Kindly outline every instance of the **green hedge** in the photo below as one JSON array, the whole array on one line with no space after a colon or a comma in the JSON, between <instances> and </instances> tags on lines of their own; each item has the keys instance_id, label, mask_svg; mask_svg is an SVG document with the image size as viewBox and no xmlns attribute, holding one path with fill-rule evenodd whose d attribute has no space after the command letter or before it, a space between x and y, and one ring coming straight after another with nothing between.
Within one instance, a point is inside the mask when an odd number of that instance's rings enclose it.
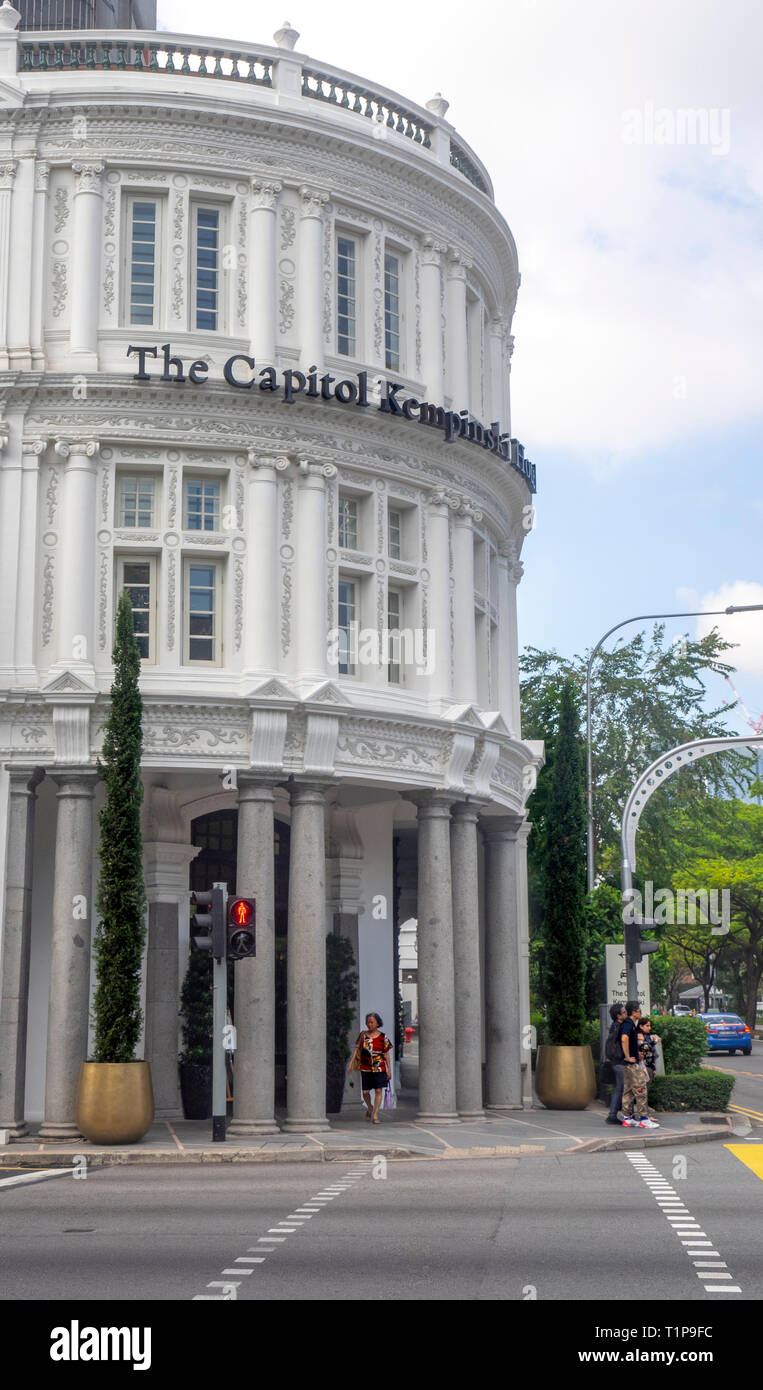
<instances>
[{"instance_id":1,"label":"green hedge","mask_svg":"<svg viewBox=\"0 0 763 1390\"><path fill-rule=\"evenodd\" d=\"M662 1041L662 1049L667 1075L692 1073L699 1068L707 1052L707 1034L705 1025L699 1018L663 1016L653 1020L652 1031L658 1034Z\"/></svg>"},{"instance_id":2,"label":"green hedge","mask_svg":"<svg viewBox=\"0 0 763 1390\"><path fill-rule=\"evenodd\" d=\"M673 1111L723 1111L727 1109L735 1081L734 1076L704 1070L677 1073L655 1078L649 1086L648 1095L649 1105L656 1110Z\"/></svg>"}]
</instances>

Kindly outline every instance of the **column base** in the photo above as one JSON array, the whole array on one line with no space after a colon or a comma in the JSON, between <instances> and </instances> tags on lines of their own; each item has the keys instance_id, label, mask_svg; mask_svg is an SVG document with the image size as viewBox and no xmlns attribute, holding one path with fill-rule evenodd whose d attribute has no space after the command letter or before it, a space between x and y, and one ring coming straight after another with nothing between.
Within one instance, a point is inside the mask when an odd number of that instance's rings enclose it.
<instances>
[{"instance_id":1,"label":"column base","mask_svg":"<svg viewBox=\"0 0 763 1390\"><path fill-rule=\"evenodd\" d=\"M486 1117L484 1109L476 1109L474 1110L458 1110L458 1116L460 1121L484 1121Z\"/></svg>"},{"instance_id":2,"label":"column base","mask_svg":"<svg viewBox=\"0 0 763 1390\"><path fill-rule=\"evenodd\" d=\"M416 1123L432 1125L442 1125L457 1124L461 1122L461 1118L456 1112L447 1112L435 1113L419 1112L416 1117Z\"/></svg>"},{"instance_id":3,"label":"column base","mask_svg":"<svg viewBox=\"0 0 763 1390\"><path fill-rule=\"evenodd\" d=\"M283 1122L281 1128L284 1133L297 1133L310 1134L318 1132L326 1132L330 1131L330 1126L325 1117L312 1119L286 1118Z\"/></svg>"},{"instance_id":4,"label":"column base","mask_svg":"<svg viewBox=\"0 0 763 1390\"><path fill-rule=\"evenodd\" d=\"M280 1134L281 1130L275 1120L247 1120L234 1118L229 1125L227 1132L229 1138L244 1138Z\"/></svg>"},{"instance_id":5,"label":"column base","mask_svg":"<svg viewBox=\"0 0 763 1390\"><path fill-rule=\"evenodd\" d=\"M525 1108L522 1102L511 1103L493 1104L488 1103L485 1108L486 1112L490 1114L517 1111Z\"/></svg>"},{"instance_id":6,"label":"column base","mask_svg":"<svg viewBox=\"0 0 763 1390\"><path fill-rule=\"evenodd\" d=\"M64 1123L44 1122L36 1138L43 1142L84 1142L84 1138L75 1123Z\"/></svg>"},{"instance_id":7,"label":"column base","mask_svg":"<svg viewBox=\"0 0 763 1390\"><path fill-rule=\"evenodd\" d=\"M164 1107L156 1108L154 1114L155 1121L170 1121L181 1120L185 1117L181 1106L174 1107Z\"/></svg>"},{"instance_id":8,"label":"column base","mask_svg":"<svg viewBox=\"0 0 763 1390\"><path fill-rule=\"evenodd\" d=\"M6 1122L0 1121L0 1131L6 1130L8 1134L8 1142L13 1142L29 1138L29 1129L26 1121L18 1121Z\"/></svg>"}]
</instances>

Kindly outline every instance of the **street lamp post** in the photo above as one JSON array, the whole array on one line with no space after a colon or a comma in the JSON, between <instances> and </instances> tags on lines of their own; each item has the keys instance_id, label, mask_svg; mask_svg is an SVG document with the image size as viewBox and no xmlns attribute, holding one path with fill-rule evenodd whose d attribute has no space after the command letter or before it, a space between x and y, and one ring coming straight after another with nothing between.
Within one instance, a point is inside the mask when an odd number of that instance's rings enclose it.
<instances>
[{"instance_id":1,"label":"street lamp post","mask_svg":"<svg viewBox=\"0 0 763 1390\"><path fill-rule=\"evenodd\" d=\"M586 797L587 819L587 887L589 893L593 891L595 876L593 828L592 729L591 673L593 660L608 637L618 629L631 623L694 616L726 616L742 612L763 611L763 604L757 605L732 605L723 610L698 610L687 612L638 615L622 621L609 629L597 643L591 652L587 663L586 678Z\"/></svg>"}]
</instances>

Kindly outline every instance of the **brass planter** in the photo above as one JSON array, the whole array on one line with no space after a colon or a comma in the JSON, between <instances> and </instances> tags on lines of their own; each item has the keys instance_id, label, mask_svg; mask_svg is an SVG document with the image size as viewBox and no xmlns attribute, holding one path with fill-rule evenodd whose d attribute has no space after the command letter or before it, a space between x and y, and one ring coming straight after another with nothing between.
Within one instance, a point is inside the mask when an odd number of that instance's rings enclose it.
<instances>
[{"instance_id":1,"label":"brass planter","mask_svg":"<svg viewBox=\"0 0 763 1390\"><path fill-rule=\"evenodd\" d=\"M584 1110L596 1095L595 1073L590 1045L540 1045L538 1049L535 1079L535 1088L537 1096L548 1109L555 1110Z\"/></svg>"},{"instance_id":2,"label":"brass planter","mask_svg":"<svg viewBox=\"0 0 763 1390\"><path fill-rule=\"evenodd\" d=\"M154 1119L154 1102L149 1062L134 1061L126 1063L102 1063L86 1062L82 1064L77 1095L76 1121L82 1135L91 1142L97 1144L117 1144L136 1143L147 1133Z\"/></svg>"}]
</instances>

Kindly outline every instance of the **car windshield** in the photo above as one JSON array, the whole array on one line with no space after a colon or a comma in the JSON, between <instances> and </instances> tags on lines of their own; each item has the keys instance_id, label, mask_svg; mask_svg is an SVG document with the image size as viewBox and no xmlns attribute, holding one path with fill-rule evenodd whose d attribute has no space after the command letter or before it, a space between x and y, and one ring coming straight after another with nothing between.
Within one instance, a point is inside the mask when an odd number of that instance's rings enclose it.
<instances>
[{"instance_id":1,"label":"car windshield","mask_svg":"<svg viewBox=\"0 0 763 1390\"><path fill-rule=\"evenodd\" d=\"M707 1014L702 1017L710 1023L732 1023L744 1026L743 1022L739 1016L731 1014Z\"/></svg>"}]
</instances>

